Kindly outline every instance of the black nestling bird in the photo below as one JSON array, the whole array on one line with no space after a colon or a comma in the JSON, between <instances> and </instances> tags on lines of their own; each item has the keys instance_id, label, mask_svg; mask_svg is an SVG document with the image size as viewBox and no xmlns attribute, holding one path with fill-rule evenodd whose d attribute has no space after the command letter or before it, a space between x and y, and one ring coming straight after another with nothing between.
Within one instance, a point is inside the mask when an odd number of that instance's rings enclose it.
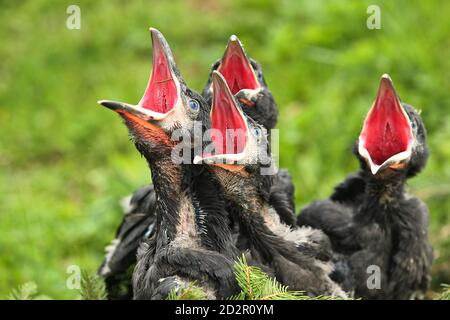
<instances>
[{"instance_id":1,"label":"black nestling bird","mask_svg":"<svg viewBox=\"0 0 450 320\"><path fill-rule=\"evenodd\" d=\"M412 107L401 102L388 75L383 75L375 102L367 115L354 151L360 163L360 170L337 186L330 199L314 202L301 210L298 220L299 226L310 226L321 229L330 237L336 261L336 271L333 278L340 282L345 290L353 290L355 296L367 299L407 299L422 298L430 284L430 273L433 256L427 233L428 221L428 210L425 204L417 198L408 194L405 189L407 179L416 175L424 168L428 157L428 149L426 143L426 131L419 113Z\"/></svg>"},{"instance_id":2,"label":"black nestling bird","mask_svg":"<svg viewBox=\"0 0 450 320\"><path fill-rule=\"evenodd\" d=\"M216 69L225 78L232 93L238 99L245 114L269 130L276 126L278 115L277 107L274 98L267 85L263 76L262 68L260 64L247 56L241 43L237 36L232 35L229 40L223 57L214 63L206 85L202 94L209 104L211 103L212 93L212 74Z\"/></svg>"},{"instance_id":3,"label":"black nestling bird","mask_svg":"<svg viewBox=\"0 0 450 320\"><path fill-rule=\"evenodd\" d=\"M215 70L212 76L213 93L211 115L211 144L199 155L194 158L194 163L206 163L221 185L225 198L229 201L233 217L239 224L239 231L243 239L237 243L240 250L249 250L252 258L265 264L272 269L277 279L292 290L302 290L311 295L333 295L345 297L345 293L328 277L333 267L323 258L329 256L327 252L330 248L328 238L320 231L308 227L292 229L281 221L269 202L270 192L274 170L265 129L243 113L242 109L229 88L223 76Z\"/></svg>"},{"instance_id":4,"label":"black nestling bird","mask_svg":"<svg viewBox=\"0 0 450 320\"><path fill-rule=\"evenodd\" d=\"M261 65L253 59L248 57L243 47L241 42L236 35L232 35L229 40L223 56L213 64L211 70L207 83L204 88L202 95L211 105L213 92L212 77L214 71L218 71L225 79L232 93L239 102L242 109L246 115L264 127L270 135L270 130L276 126L278 115L278 109L274 98L265 81ZM281 169L274 178L274 182L270 191L270 202L280 216L282 221L291 226L295 226L295 211L294 186L290 174L285 170Z\"/></svg>"},{"instance_id":5,"label":"black nestling bird","mask_svg":"<svg viewBox=\"0 0 450 320\"><path fill-rule=\"evenodd\" d=\"M155 219L154 212L156 199L152 185L136 190L132 196L124 200L124 218L116 233L116 238L106 248L106 255L98 273L104 277L108 290L109 296L115 298L125 298L131 295L131 278L129 270L133 268L136 258L136 251L142 240L146 238L154 232L154 225ZM247 56L237 36L231 36L224 54L213 66L207 84L203 90L203 94L210 104L212 95L212 82L211 77L214 70L219 69L235 92L243 110L250 117L263 125L269 130L275 127L278 113L275 101L264 79L261 66L255 61ZM294 187L291 176L286 170L280 169L277 174L271 187L269 201L280 217L281 221L291 226L295 226L295 214ZM159 108L158 113L165 113L164 108ZM156 67L156 61L152 64ZM168 96L169 100L174 98Z\"/></svg>"},{"instance_id":6,"label":"black nestling bird","mask_svg":"<svg viewBox=\"0 0 450 320\"><path fill-rule=\"evenodd\" d=\"M137 105L103 100L100 104L115 111L124 119L136 147L150 165L156 201L154 209L155 215L155 226L150 238L141 244L138 251L137 262L133 275L133 299L164 299L171 290L178 290L186 286L189 281L196 281L205 291L210 299L225 297L236 293L238 289L233 270L233 263L239 253L233 243L227 214L224 210L225 205L217 190L218 186L208 171L201 166L174 162L172 150L178 145L172 138L172 133L179 128L193 128L194 121L198 118L207 118L208 106L201 96L188 88L178 70L167 42L161 33L155 29L150 29L153 46L153 71L143 97ZM115 250L129 250L125 247L120 249L120 242Z\"/></svg>"}]
</instances>

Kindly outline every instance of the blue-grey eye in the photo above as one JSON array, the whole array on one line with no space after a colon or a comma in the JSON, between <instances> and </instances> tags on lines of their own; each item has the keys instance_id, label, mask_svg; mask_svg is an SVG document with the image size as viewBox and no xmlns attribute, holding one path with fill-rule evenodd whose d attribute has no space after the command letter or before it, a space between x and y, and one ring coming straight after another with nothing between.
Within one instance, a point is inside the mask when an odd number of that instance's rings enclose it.
<instances>
[{"instance_id":1,"label":"blue-grey eye","mask_svg":"<svg viewBox=\"0 0 450 320\"><path fill-rule=\"evenodd\" d=\"M198 111L200 108L200 104L197 100L193 99L192 99L190 100L189 101L189 106L192 111Z\"/></svg>"},{"instance_id":2,"label":"blue-grey eye","mask_svg":"<svg viewBox=\"0 0 450 320\"><path fill-rule=\"evenodd\" d=\"M257 127L254 127L252 131L253 131L253 133L257 138L261 137L262 133L262 132L261 128Z\"/></svg>"}]
</instances>

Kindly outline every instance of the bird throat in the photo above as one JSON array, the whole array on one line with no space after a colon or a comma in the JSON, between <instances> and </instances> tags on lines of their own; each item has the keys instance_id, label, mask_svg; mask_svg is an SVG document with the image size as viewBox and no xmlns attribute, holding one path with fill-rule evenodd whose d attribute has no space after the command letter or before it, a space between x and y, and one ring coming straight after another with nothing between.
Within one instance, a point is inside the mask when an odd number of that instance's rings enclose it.
<instances>
[{"instance_id":1,"label":"bird throat","mask_svg":"<svg viewBox=\"0 0 450 320\"><path fill-rule=\"evenodd\" d=\"M376 178L370 176L366 178L366 184L364 198L355 216L355 221L370 223L377 221L382 225L386 224L392 218L392 213L395 213L398 209L401 202L405 197L405 178L396 174L395 174L390 177L384 179Z\"/></svg>"}]
</instances>

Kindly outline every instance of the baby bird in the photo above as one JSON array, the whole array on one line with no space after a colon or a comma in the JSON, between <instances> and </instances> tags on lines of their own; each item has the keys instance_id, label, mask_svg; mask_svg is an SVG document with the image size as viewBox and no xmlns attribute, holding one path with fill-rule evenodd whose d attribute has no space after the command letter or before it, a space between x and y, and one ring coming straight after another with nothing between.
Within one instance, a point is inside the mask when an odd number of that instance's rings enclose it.
<instances>
[{"instance_id":1,"label":"baby bird","mask_svg":"<svg viewBox=\"0 0 450 320\"><path fill-rule=\"evenodd\" d=\"M335 255L336 270L332 277L341 284L345 290L354 291L354 296L366 299L411 299L423 297L430 283L430 273L433 256L427 233L428 221L428 210L425 204L417 198L408 194L405 190L406 181L420 172L425 165L428 157L428 149L426 143L426 131L419 113L412 107L401 102L395 91L392 81L388 75L383 75L375 102L367 115L360 135L354 149L361 168L359 172L349 177L337 187L329 199L314 202L301 210L298 220L299 226L309 226L323 230L330 238Z\"/></svg>"},{"instance_id":2,"label":"baby bird","mask_svg":"<svg viewBox=\"0 0 450 320\"><path fill-rule=\"evenodd\" d=\"M124 199L124 218L117 231L115 239L106 248L106 256L98 272L105 280L109 296L116 299L126 298L131 295L131 278L129 270L133 269L136 259L137 248L142 241L149 238L155 230L155 203L156 199L153 186L149 185L135 191L132 196ZM239 39L234 35L230 37L224 56L213 65L207 84L203 91L203 95L210 106L212 97L212 75L215 70L220 69L229 84L233 89L243 110L246 114L269 130L275 127L278 113L274 98L268 88L263 76L261 65L247 56ZM282 222L292 227L296 226L295 215L294 186L290 174L281 168L273 179L270 191L269 201L279 216ZM169 94L168 99L174 99ZM153 63L155 69L157 61ZM232 226L235 230L237 225Z\"/></svg>"},{"instance_id":3,"label":"baby bird","mask_svg":"<svg viewBox=\"0 0 450 320\"><path fill-rule=\"evenodd\" d=\"M137 262L133 275L133 298L138 299L164 299L171 290L179 290L186 286L188 282L195 281L205 290L209 299L218 299L237 293L238 288L233 271L233 264L237 257L238 252L232 241L227 214L224 210L224 204L217 191L217 186L206 169L189 164L177 163L173 160L173 150L177 144L172 138L172 133L180 127L191 128L198 117L206 117L209 108L202 97L187 87L177 68L167 41L157 29L151 29L153 48L153 69L148 86L142 99L137 105L111 101L99 101L100 104L118 113L125 121L137 149L146 159L151 169L155 198L155 205L154 209L155 223L151 237L140 245L137 256Z\"/></svg>"},{"instance_id":4,"label":"baby bird","mask_svg":"<svg viewBox=\"0 0 450 320\"><path fill-rule=\"evenodd\" d=\"M269 266L279 281L293 290L302 290L311 295L334 295L342 297L347 295L328 276L332 268L325 260L329 255L329 243L327 238L321 231L308 228L292 229L281 221L269 202L270 192L274 170L265 129L250 118L246 116L229 88L225 79L219 72L214 71L212 78L213 91L211 117L211 144L204 150L203 155L197 155L194 159L194 163L206 163L221 185L225 197L230 203L233 219L238 221L240 233L243 237L243 241L238 241L239 250L250 250L252 257Z\"/></svg>"}]
</instances>

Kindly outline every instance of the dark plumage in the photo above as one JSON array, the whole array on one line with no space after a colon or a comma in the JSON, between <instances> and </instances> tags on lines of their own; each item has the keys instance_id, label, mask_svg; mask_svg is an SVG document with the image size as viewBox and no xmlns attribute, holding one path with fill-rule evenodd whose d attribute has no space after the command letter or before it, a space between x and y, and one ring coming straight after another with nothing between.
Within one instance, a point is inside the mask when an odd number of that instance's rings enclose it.
<instances>
[{"instance_id":1,"label":"dark plumage","mask_svg":"<svg viewBox=\"0 0 450 320\"><path fill-rule=\"evenodd\" d=\"M173 289L177 290L183 288L185 283L194 280L205 290L209 298L220 298L236 293L238 288L233 271L233 263L239 253L232 241L228 218L224 203L217 190L217 184L203 167L173 162L172 152L176 144L170 137L174 130L181 127L180 121L186 125L187 130L193 129L193 124L197 117L207 118L208 108L203 98L188 88L177 69L167 42L159 31L152 29L154 68L146 93L137 106L111 101L100 101L101 104L119 113L125 121L138 151L145 157L151 169L154 191L156 199L154 208L156 223L150 238L139 247L137 258L137 262L133 275L133 298L138 299L159 299L164 297ZM156 94L163 95L165 99L154 100Z\"/></svg>"},{"instance_id":2,"label":"dark plumage","mask_svg":"<svg viewBox=\"0 0 450 320\"><path fill-rule=\"evenodd\" d=\"M233 34L229 40L223 56L212 65L208 80L203 90L202 95L211 106L212 100L212 76L214 71L220 71L230 88L234 86L234 94L242 109L246 115L264 127L270 135L270 130L276 126L278 116L278 112L276 102L265 81L261 65L254 60L248 57L239 39ZM269 201L279 215L282 221L292 226L295 226L295 215L294 186L290 175L287 170L280 170L273 182L271 188ZM232 64L239 60L238 68ZM250 78L245 81L246 77Z\"/></svg>"},{"instance_id":3,"label":"dark plumage","mask_svg":"<svg viewBox=\"0 0 450 320\"><path fill-rule=\"evenodd\" d=\"M291 176L286 169L280 169L273 178L273 181L270 187L269 202L279 216L281 221L287 225L294 227L296 223L295 220L295 188Z\"/></svg>"},{"instance_id":4,"label":"dark plumage","mask_svg":"<svg viewBox=\"0 0 450 320\"><path fill-rule=\"evenodd\" d=\"M184 165L181 171L170 175L170 179L164 178L173 163L171 161L162 163L160 167L151 162L152 176L155 182L155 188L160 188L161 200L157 202L157 217L160 210L165 210L156 229L154 236L139 246L137 258L137 263L133 276L134 299L158 299L165 298L171 289L180 289L186 286L188 281L197 281L198 285L202 286L210 298L222 298L237 293L238 289L234 278L233 265L238 253L232 242L227 213L223 210L224 204L219 197L212 198L209 194L215 191L214 181L197 175L207 174L201 167ZM196 180L205 181L201 186L196 184ZM204 171L195 174L191 171ZM202 206L206 200L208 205ZM174 215L166 215L172 211ZM162 185L158 187L160 180Z\"/></svg>"},{"instance_id":5,"label":"dark plumage","mask_svg":"<svg viewBox=\"0 0 450 320\"><path fill-rule=\"evenodd\" d=\"M136 259L137 248L144 238L148 238L154 231L155 221L156 217L154 213L156 208L156 199L153 185L139 189L130 199L124 199L124 208L125 214L122 222L116 234L116 238L112 242L106 249L106 256L98 272L105 280L109 299L128 299L132 297L131 275Z\"/></svg>"},{"instance_id":6,"label":"dark plumage","mask_svg":"<svg viewBox=\"0 0 450 320\"><path fill-rule=\"evenodd\" d=\"M302 290L312 295L332 295L345 296L344 292L328 276L332 268L328 263L331 257L329 240L321 231L308 228L291 229L288 225L282 223L269 202L271 186L274 178L272 168L273 162L263 164L261 152L266 152L269 144L263 127L244 115L222 76L218 72L213 72L213 85L214 89L211 115L212 121L211 125L214 130L243 129L247 130L247 141L243 150L237 153L222 153L196 157L193 162L203 162L215 164L208 166L220 183L226 198L230 203L233 219L239 222L239 235L243 236L238 243L239 250L250 250L253 258L269 266L273 271L278 280L293 290ZM240 146L235 146L225 150L238 150ZM227 118L226 129L223 125L223 117Z\"/></svg>"},{"instance_id":7,"label":"dark plumage","mask_svg":"<svg viewBox=\"0 0 450 320\"><path fill-rule=\"evenodd\" d=\"M301 210L298 220L299 226L309 226L322 229L330 238L335 255L336 270L333 276L347 290L354 290L355 296L369 299L407 299L423 297L429 285L432 259L432 249L427 237L428 217L428 210L425 204L405 191L406 180L420 172L425 165L428 156L425 127L419 115L411 106L401 103L396 95L391 81L387 76L383 76L377 101L366 119L365 126L354 152L360 162L361 168L359 172L350 176L335 188L334 192L329 199L314 202ZM372 162L364 152L366 147L373 152L397 145L402 128L409 129L412 135L407 151L393 155L381 165ZM380 268L380 289L369 288L368 283L373 273L369 266L376 266ZM388 133L372 137L379 128L399 133L391 140ZM378 140L378 146L363 144L373 138ZM402 123L403 119L407 120L409 127ZM383 108L390 111L383 116ZM373 116L374 112L378 112L378 116ZM371 124L373 120L376 125Z\"/></svg>"},{"instance_id":8,"label":"dark plumage","mask_svg":"<svg viewBox=\"0 0 450 320\"><path fill-rule=\"evenodd\" d=\"M131 207L137 207L131 214L125 213L124 219L120 226L115 239L107 248L107 254L98 273L105 278L110 296L119 297L115 292L124 287L131 288L128 284L129 276L124 275L125 271L134 265L137 249L140 243L149 236L154 229L151 225L155 220L154 216L155 198L154 191L151 186L146 186L133 192ZM213 71L218 69L222 61L230 51L229 48L235 48L236 53L242 61L243 65L252 70L258 89L253 90L243 87L238 91L236 95L244 112L251 118L261 124L269 130L275 127L278 114L277 107L273 96L268 88L264 78L261 65L246 55L238 38L232 36L229 41L228 45L223 57L214 63L202 95L210 106L212 97L211 84L211 76ZM269 202L279 215L282 222L290 226L295 226L295 214L294 187L292 179L287 170L280 170L271 185ZM122 232L123 227L128 231Z\"/></svg>"}]
</instances>

